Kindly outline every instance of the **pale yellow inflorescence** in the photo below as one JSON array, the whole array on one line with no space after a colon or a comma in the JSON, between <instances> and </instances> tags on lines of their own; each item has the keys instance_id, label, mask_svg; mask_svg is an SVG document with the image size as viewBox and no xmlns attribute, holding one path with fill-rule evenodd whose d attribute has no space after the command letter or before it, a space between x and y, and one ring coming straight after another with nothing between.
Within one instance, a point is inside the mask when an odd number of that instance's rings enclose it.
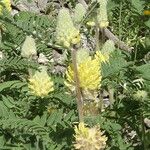
<instances>
[{"instance_id":1,"label":"pale yellow inflorescence","mask_svg":"<svg viewBox=\"0 0 150 150\"><path fill-rule=\"evenodd\" d=\"M59 12L57 21L56 34L56 42L60 45L65 46L63 47L69 48L72 44L76 44L80 43L80 35L79 31L74 25L68 9L64 8L62 8Z\"/></svg>"},{"instance_id":2,"label":"pale yellow inflorescence","mask_svg":"<svg viewBox=\"0 0 150 150\"><path fill-rule=\"evenodd\" d=\"M77 25L81 22L84 17L86 13L86 10L84 6L80 3L78 3L75 8L73 18L74 23Z\"/></svg>"},{"instance_id":3,"label":"pale yellow inflorescence","mask_svg":"<svg viewBox=\"0 0 150 150\"><path fill-rule=\"evenodd\" d=\"M2 2L3 4L8 11L10 12L11 10L11 1L9 0L1 0L1 4ZM3 7L0 3L0 15L2 13Z\"/></svg>"},{"instance_id":4,"label":"pale yellow inflorescence","mask_svg":"<svg viewBox=\"0 0 150 150\"><path fill-rule=\"evenodd\" d=\"M100 7L98 8L97 17L98 23L100 28L105 28L109 25L107 11L107 4L108 0L96 0L98 1L94 0L92 1L94 2L98 2ZM91 26L95 26L97 24L93 21L89 21L88 20L87 25Z\"/></svg>"},{"instance_id":5,"label":"pale yellow inflorescence","mask_svg":"<svg viewBox=\"0 0 150 150\"><path fill-rule=\"evenodd\" d=\"M90 56L88 57L84 60L81 62L77 64L78 72L78 76L80 84L80 87L84 90L96 90L100 87L101 77L102 79L101 73L101 69L99 61L96 60L98 59L92 59L92 57ZM74 74L73 67L74 66L70 65L67 70L66 73L67 81L65 83L67 86L71 88L73 86L75 86L74 78Z\"/></svg>"},{"instance_id":6,"label":"pale yellow inflorescence","mask_svg":"<svg viewBox=\"0 0 150 150\"><path fill-rule=\"evenodd\" d=\"M109 58L111 57L111 53L115 50L114 42L110 40L107 40L104 44L101 50L102 51L96 51L95 58L101 62L102 64L102 62L105 63L109 63Z\"/></svg>"},{"instance_id":7,"label":"pale yellow inflorescence","mask_svg":"<svg viewBox=\"0 0 150 150\"><path fill-rule=\"evenodd\" d=\"M26 36L26 38L22 46L21 52L21 56L26 58L30 58L35 55L36 56L37 55L36 44L34 38L33 38L30 36Z\"/></svg>"},{"instance_id":8,"label":"pale yellow inflorescence","mask_svg":"<svg viewBox=\"0 0 150 150\"><path fill-rule=\"evenodd\" d=\"M105 28L109 25L107 13L107 4L108 0L98 0L99 4L100 4L100 8L98 10L98 17L97 15L98 21L100 28Z\"/></svg>"},{"instance_id":9,"label":"pale yellow inflorescence","mask_svg":"<svg viewBox=\"0 0 150 150\"><path fill-rule=\"evenodd\" d=\"M41 71L36 71L34 75L29 78L29 84L28 86L31 91L32 94L38 96L42 98L48 95L50 91L51 93L54 90L53 85L53 81L52 81L50 76L48 75L45 67L43 65L41 68Z\"/></svg>"},{"instance_id":10,"label":"pale yellow inflorescence","mask_svg":"<svg viewBox=\"0 0 150 150\"><path fill-rule=\"evenodd\" d=\"M106 146L107 137L104 134L103 136L103 132L97 127L94 127L90 128L86 127L84 123L82 121L77 128L77 126L75 126L75 143L74 145L75 149L82 150L104 150L104 149Z\"/></svg>"}]
</instances>

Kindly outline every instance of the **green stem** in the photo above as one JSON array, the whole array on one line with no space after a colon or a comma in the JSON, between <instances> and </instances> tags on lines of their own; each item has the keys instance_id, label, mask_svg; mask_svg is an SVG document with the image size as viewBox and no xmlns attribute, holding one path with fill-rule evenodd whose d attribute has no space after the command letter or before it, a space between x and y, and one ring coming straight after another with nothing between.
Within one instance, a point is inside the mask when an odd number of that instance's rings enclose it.
<instances>
[{"instance_id":1,"label":"green stem","mask_svg":"<svg viewBox=\"0 0 150 150\"><path fill-rule=\"evenodd\" d=\"M109 97L110 103L110 104L111 109L114 102L114 89L109 87L108 88Z\"/></svg>"},{"instance_id":2,"label":"green stem","mask_svg":"<svg viewBox=\"0 0 150 150\"><path fill-rule=\"evenodd\" d=\"M119 14L119 43L121 40L121 34L122 30L121 26L122 16L122 9L123 5L121 1L120 3L120 7ZM119 49L119 45L118 43L118 47Z\"/></svg>"},{"instance_id":3,"label":"green stem","mask_svg":"<svg viewBox=\"0 0 150 150\"><path fill-rule=\"evenodd\" d=\"M76 89L77 102L77 106L79 115L79 122L84 122L83 115L83 104L81 91L80 87L80 83L78 75L77 65L76 56L76 50L73 48L71 52L72 52L72 61L73 65L74 77Z\"/></svg>"},{"instance_id":4,"label":"green stem","mask_svg":"<svg viewBox=\"0 0 150 150\"><path fill-rule=\"evenodd\" d=\"M137 51L138 53L137 48L138 43L136 41L135 50L134 59L134 63L136 62L137 56Z\"/></svg>"},{"instance_id":5,"label":"green stem","mask_svg":"<svg viewBox=\"0 0 150 150\"><path fill-rule=\"evenodd\" d=\"M142 141L143 147L144 149L142 150L146 150L147 145L146 147L145 136L145 129L144 120L143 113L141 113L141 119L142 133Z\"/></svg>"},{"instance_id":6,"label":"green stem","mask_svg":"<svg viewBox=\"0 0 150 150\"><path fill-rule=\"evenodd\" d=\"M100 46L99 41L100 43L99 38L99 26L97 17L96 16L95 21L96 27L95 32L96 46L96 50L100 50Z\"/></svg>"}]
</instances>

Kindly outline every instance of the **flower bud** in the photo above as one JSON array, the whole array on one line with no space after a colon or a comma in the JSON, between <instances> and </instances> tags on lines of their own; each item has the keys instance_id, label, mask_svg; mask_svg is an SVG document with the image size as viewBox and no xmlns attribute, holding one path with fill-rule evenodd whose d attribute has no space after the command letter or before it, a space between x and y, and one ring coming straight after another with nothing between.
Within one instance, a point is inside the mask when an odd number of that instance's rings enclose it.
<instances>
[{"instance_id":1,"label":"flower bud","mask_svg":"<svg viewBox=\"0 0 150 150\"><path fill-rule=\"evenodd\" d=\"M133 96L135 99L140 100L145 100L143 99L147 98L148 94L146 91L142 90L138 90Z\"/></svg>"},{"instance_id":2,"label":"flower bud","mask_svg":"<svg viewBox=\"0 0 150 150\"><path fill-rule=\"evenodd\" d=\"M37 55L36 46L35 41L32 37L28 36L27 36L22 46L21 52L21 56L27 58L31 58L32 56Z\"/></svg>"}]
</instances>

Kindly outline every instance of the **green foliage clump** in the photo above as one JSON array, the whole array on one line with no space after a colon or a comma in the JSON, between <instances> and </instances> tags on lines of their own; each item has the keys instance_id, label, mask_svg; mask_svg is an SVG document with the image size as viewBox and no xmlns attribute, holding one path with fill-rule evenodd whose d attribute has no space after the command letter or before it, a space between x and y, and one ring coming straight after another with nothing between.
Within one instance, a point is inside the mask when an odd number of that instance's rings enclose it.
<instances>
[{"instance_id":1,"label":"green foliage clump","mask_svg":"<svg viewBox=\"0 0 150 150\"><path fill-rule=\"evenodd\" d=\"M145 118L150 120L150 68L149 43L148 39L149 31L149 18L143 15L143 11L148 8L146 0L141 1L127 0L108 0L106 12L99 12L108 16L105 21L109 21L108 28L125 43L134 48L131 53L120 50L118 42L114 44L110 39L105 41L103 29L98 27L96 17L102 6L100 2L88 1L88 8L74 0L63 0L59 1L48 1L47 6L39 15L29 11L19 11L16 15L12 15L3 9L3 14L0 14L0 93L0 150L69 150L74 149L75 137L74 126L80 122L79 109L78 100L78 87L76 86L74 91L70 91L63 82L66 80L65 71L61 70L67 67L74 58L71 50L75 49L79 50L77 53L77 61L81 62L89 57L94 58L95 49L99 48L103 54L109 54L109 62L100 64L102 77L101 86L97 91L85 91L87 99L83 101L84 105L82 109L83 111L85 124L92 128L95 125L101 128L107 138L105 150L137 150L139 149L148 150L150 146L149 140L150 136L149 124L145 123ZM29 88L29 78L35 71L39 71L41 63L47 67L47 71L53 82L53 91L41 97L32 94ZM34 45L25 46L26 49L34 47L34 56L30 57L22 57L21 53L26 37L32 37L35 43L31 42ZM39 57L41 53L49 60L39 62ZM86 26L89 20L93 21L96 26ZM78 42L72 41L72 36L80 41ZM53 69L58 69L59 73L55 73ZM54 10L51 11L50 6L54 6ZM12 8L15 9L14 3Z\"/></svg>"}]
</instances>

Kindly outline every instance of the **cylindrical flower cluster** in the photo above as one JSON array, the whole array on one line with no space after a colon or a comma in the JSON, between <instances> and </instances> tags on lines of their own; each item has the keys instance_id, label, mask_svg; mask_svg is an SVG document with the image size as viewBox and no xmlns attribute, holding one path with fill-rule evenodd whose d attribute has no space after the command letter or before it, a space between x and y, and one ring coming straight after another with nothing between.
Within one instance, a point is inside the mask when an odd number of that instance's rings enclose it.
<instances>
[{"instance_id":1,"label":"cylindrical flower cluster","mask_svg":"<svg viewBox=\"0 0 150 150\"><path fill-rule=\"evenodd\" d=\"M86 10L84 6L80 3L78 3L75 8L74 13L73 20L75 24L79 24L82 20L86 13Z\"/></svg>"},{"instance_id":2,"label":"cylindrical flower cluster","mask_svg":"<svg viewBox=\"0 0 150 150\"><path fill-rule=\"evenodd\" d=\"M85 127L85 125L82 121L77 128L77 125L75 128L75 143L74 145L75 149L82 150L104 150L104 149L106 146L107 137L104 134L103 136L103 132L97 127L93 127L91 128Z\"/></svg>"},{"instance_id":3,"label":"cylindrical flower cluster","mask_svg":"<svg viewBox=\"0 0 150 150\"><path fill-rule=\"evenodd\" d=\"M96 60L98 59L92 59L90 56L88 57L84 60L81 62L77 64L78 70L78 75L80 84L80 88L82 88L84 90L96 90L100 87L101 77L102 79L100 65L99 61ZM73 67L72 64L68 67L66 74L67 80L65 83L67 86L71 88L73 86L75 86L74 75Z\"/></svg>"},{"instance_id":4,"label":"cylindrical flower cluster","mask_svg":"<svg viewBox=\"0 0 150 150\"><path fill-rule=\"evenodd\" d=\"M51 93L54 90L53 85L53 81L52 81L50 76L48 75L45 67L43 67L42 66L41 71L36 71L34 75L29 78L29 84L28 86L31 91L32 94L36 96L38 96L42 98L48 95L50 91Z\"/></svg>"},{"instance_id":5,"label":"cylindrical flower cluster","mask_svg":"<svg viewBox=\"0 0 150 150\"><path fill-rule=\"evenodd\" d=\"M59 12L58 17L56 31L56 42L61 45L68 48L73 44L78 44L80 41L80 35L79 31L74 25L68 9L64 8L62 8Z\"/></svg>"},{"instance_id":6,"label":"cylindrical flower cluster","mask_svg":"<svg viewBox=\"0 0 150 150\"><path fill-rule=\"evenodd\" d=\"M37 55L36 44L34 39L30 36L26 36L26 38L22 46L21 52L21 56L26 58L30 58L35 55L36 56Z\"/></svg>"},{"instance_id":7,"label":"cylindrical flower cluster","mask_svg":"<svg viewBox=\"0 0 150 150\"><path fill-rule=\"evenodd\" d=\"M98 10L98 17L97 15L98 21L100 28L106 28L108 26L109 22L108 23L107 9L107 1L109 0L98 0L99 4L100 4L100 8Z\"/></svg>"}]
</instances>

